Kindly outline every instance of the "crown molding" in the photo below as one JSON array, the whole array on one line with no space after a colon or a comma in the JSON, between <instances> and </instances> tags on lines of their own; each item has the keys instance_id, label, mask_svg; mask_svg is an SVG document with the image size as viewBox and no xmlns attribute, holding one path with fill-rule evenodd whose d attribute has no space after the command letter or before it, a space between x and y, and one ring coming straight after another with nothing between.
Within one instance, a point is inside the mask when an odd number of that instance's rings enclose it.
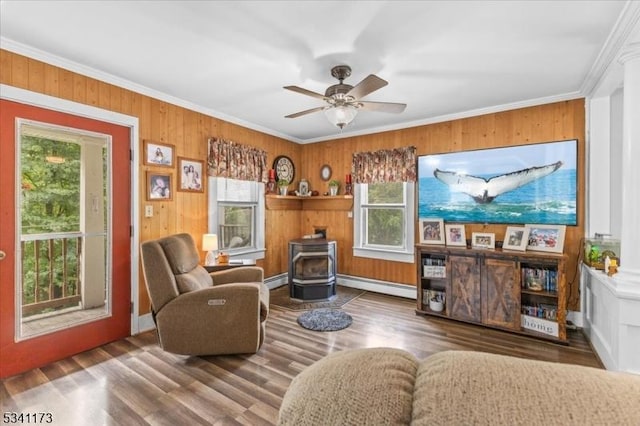
<instances>
[{"instance_id":1,"label":"crown molding","mask_svg":"<svg viewBox=\"0 0 640 426\"><path fill-rule=\"evenodd\" d=\"M0 37L0 48L18 54L92 78L156 99L197 112L244 127L290 141L299 143L303 141L289 135L267 128L246 121L220 112L167 94L113 75L46 52L4 37Z\"/></svg>"},{"instance_id":2,"label":"crown molding","mask_svg":"<svg viewBox=\"0 0 640 426\"><path fill-rule=\"evenodd\" d=\"M625 45L636 30L638 30L637 26L640 21L640 2L631 0L628 0L604 44L604 45L584 81L580 90L584 97L593 97L607 77L607 74L614 74L618 72L619 63L617 61Z\"/></svg>"},{"instance_id":3,"label":"crown molding","mask_svg":"<svg viewBox=\"0 0 640 426\"><path fill-rule=\"evenodd\" d=\"M333 135L325 137L306 139L299 143L304 144L322 142L390 131L405 129L444 122L473 117L489 114L503 112L511 110L530 107L583 98L583 94L578 91L563 94L504 104L481 108L455 113L418 120L400 123L393 125L371 128L362 131L344 132L339 135Z\"/></svg>"}]
</instances>

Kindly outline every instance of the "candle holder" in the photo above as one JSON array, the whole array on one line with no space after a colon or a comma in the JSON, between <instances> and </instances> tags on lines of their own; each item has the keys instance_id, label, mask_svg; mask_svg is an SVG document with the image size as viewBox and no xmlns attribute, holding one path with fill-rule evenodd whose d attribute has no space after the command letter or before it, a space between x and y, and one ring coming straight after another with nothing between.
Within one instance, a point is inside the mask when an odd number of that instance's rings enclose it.
<instances>
[{"instance_id":1,"label":"candle holder","mask_svg":"<svg viewBox=\"0 0 640 426\"><path fill-rule=\"evenodd\" d=\"M269 194L275 194L276 192L275 169L270 169L269 172L269 179L266 185L266 193Z\"/></svg>"},{"instance_id":2,"label":"candle holder","mask_svg":"<svg viewBox=\"0 0 640 426\"><path fill-rule=\"evenodd\" d=\"M345 186L345 195L353 195L353 187L352 183L346 183Z\"/></svg>"},{"instance_id":3,"label":"candle holder","mask_svg":"<svg viewBox=\"0 0 640 426\"><path fill-rule=\"evenodd\" d=\"M351 174L347 174L345 177L345 195L353 195L353 191L352 178Z\"/></svg>"}]
</instances>

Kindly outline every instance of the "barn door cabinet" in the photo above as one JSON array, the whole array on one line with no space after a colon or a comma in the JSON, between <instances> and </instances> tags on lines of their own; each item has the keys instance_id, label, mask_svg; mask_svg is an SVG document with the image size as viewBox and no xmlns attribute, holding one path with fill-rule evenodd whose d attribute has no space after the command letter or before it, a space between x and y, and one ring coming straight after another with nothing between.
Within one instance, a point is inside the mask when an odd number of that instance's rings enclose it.
<instances>
[{"instance_id":1,"label":"barn door cabinet","mask_svg":"<svg viewBox=\"0 0 640 426\"><path fill-rule=\"evenodd\" d=\"M535 253L531 252L522 253L497 250L482 250L418 245L416 251L418 270L418 296L416 313L438 316L551 340L566 343L566 305L565 256L560 254Z\"/></svg>"}]
</instances>

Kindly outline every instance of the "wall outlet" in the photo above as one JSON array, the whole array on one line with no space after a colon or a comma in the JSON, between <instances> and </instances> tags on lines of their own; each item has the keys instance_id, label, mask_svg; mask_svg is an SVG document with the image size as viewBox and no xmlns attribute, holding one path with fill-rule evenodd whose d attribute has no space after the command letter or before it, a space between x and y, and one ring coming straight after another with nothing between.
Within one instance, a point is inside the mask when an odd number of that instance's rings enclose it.
<instances>
[{"instance_id":1,"label":"wall outlet","mask_svg":"<svg viewBox=\"0 0 640 426\"><path fill-rule=\"evenodd\" d=\"M153 206L151 205L146 205L145 208L145 217L153 217Z\"/></svg>"}]
</instances>

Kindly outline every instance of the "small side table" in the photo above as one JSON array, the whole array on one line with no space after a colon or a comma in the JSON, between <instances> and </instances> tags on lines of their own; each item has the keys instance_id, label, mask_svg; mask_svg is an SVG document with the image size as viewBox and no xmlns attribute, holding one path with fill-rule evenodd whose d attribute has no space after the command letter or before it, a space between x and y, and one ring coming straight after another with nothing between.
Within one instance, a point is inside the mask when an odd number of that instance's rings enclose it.
<instances>
[{"instance_id":1,"label":"small side table","mask_svg":"<svg viewBox=\"0 0 640 426\"><path fill-rule=\"evenodd\" d=\"M247 266L255 266L257 262L253 259L232 259L229 263L225 264L203 265L203 266L209 273L238 267Z\"/></svg>"}]
</instances>

